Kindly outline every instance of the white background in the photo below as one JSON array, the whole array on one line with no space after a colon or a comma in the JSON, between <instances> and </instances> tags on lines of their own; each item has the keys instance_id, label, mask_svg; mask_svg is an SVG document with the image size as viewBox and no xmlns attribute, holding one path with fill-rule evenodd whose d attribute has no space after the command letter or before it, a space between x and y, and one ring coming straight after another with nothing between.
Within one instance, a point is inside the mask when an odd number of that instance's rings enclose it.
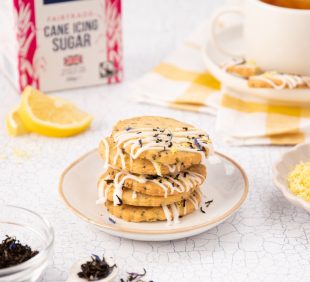
<instances>
[{"instance_id":1,"label":"white background","mask_svg":"<svg viewBox=\"0 0 310 282\"><path fill-rule=\"evenodd\" d=\"M56 232L55 251L50 265L42 281L65 281L70 267L75 260L93 253L110 255L114 257L121 270L121 277L126 277L126 271L141 271L144 266L148 272L148 278L157 282L214 281L310 281L310 261L309 257L310 219L309 214L300 209L291 206L275 188L271 181L271 168L273 161L288 147L227 147L214 133L214 117L206 115L136 104L128 99L129 87L130 83L157 64L183 40L199 22L209 16L213 9L224 1L198 0L123 0L123 11L125 71L125 82L119 85L76 90L56 94L73 101L94 116L95 120L91 130L77 137L65 139L57 139L41 137L35 135L19 138L8 138L3 121L0 125L0 202L24 206L34 210L47 217L54 227ZM199 236L172 242L151 243L139 242L109 236L90 227L70 213L64 206L57 194L57 185L59 176L64 168L81 154L97 146L101 137L108 134L114 122L122 118L142 114L170 116L196 125L210 132L217 149L236 159L247 171L250 182L250 194L248 200L235 215L219 226ZM18 103L19 98L6 81L0 77L0 120L4 121L7 111Z\"/></svg>"}]
</instances>

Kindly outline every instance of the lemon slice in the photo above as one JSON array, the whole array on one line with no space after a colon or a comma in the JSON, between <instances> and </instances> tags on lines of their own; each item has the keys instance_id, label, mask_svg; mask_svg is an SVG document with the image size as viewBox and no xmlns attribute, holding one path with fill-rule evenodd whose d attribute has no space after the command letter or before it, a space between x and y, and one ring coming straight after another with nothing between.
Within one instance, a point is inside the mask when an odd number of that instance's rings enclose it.
<instances>
[{"instance_id":1,"label":"lemon slice","mask_svg":"<svg viewBox=\"0 0 310 282\"><path fill-rule=\"evenodd\" d=\"M6 125L8 133L12 136L20 136L29 133L29 132L23 123L19 115L18 111L19 107L17 107L10 112L9 113L6 118Z\"/></svg>"},{"instance_id":2,"label":"lemon slice","mask_svg":"<svg viewBox=\"0 0 310 282\"><path fill-rule=\"evenodd\" d=\"M66 100L45 95L41 92L29 86L27 86L24 90L22 95L21 102L18 112L22 121L27 128L30 131L44 135L54 137L65 137L75 135L87 129L90 125L92 121L92 117L88 114L82 111Z\"/></svg>"}]
</instances>

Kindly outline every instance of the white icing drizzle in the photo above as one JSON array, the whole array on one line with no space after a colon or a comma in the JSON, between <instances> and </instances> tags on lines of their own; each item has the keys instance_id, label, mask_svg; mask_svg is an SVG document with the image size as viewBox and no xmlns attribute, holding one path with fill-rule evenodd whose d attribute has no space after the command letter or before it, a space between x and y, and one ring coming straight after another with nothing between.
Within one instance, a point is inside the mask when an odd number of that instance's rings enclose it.
<instances>
[{"instance_id":1,"label":"white icing drizzle","mask_svg":"<svg viewBox=\"0 0 310 282\"><path fill-rule=\"evenodd\" d=\"M178 178L177 180L173 178L168 176L167 178L178 185L179 186L173 186L171 190L171 194L172 194L176 191L180 193L187 192L191 190L191 189L201 185L204 182L205 178L204 176L198 173L186 170L187 171L182 172L178 174Z\"/></svg>"},{"instance_id":2,"label":"white icing drizzle","mask_svg":"<svg viewBox=\"0 0 310 282\"><path fill-rule=\"evenodd\" d=\"M157 175L162 176L161 167L161 165L160 164L156 162L151 160L151 162L155 170Z\"/></svg>"},{"instance_id":3,"label":"white icing drizzle","mask_svg":"<svg viewBox=\"0 0 310 282\"><path fill-rule=\"evenodd\" d=\"M283 89L287 87L287 88L292 89L296 88L299 86L306 86L310 87L310 77L295 75L286 74L274 73L270 72L272 73L266 73L262 75L256 76L251 77L251 79L259 80L265 82L271 86L276 89ZM280 80L282 84L278 85L274 82L274 81L275 80Z\"/></svg>"},{"instance_id":4,"label":"white icing drizzle","mask_svg":"<svg viewBox=\"0 0 310 282\"><path fill-rule=\"evenodd\" d=\"M173 220L175 224L180 222L179 217L179 210L175 203L171 204L170 206L172 210L173 216Z\"/></svg>"},{"instance_id":5,"label":"white icing drizzle","mask_svg":"<svg viewBox=\"0 0 310 282\"><path fill-rule=\"evenodd\" d=\"M137 197L136 191L133 191L132 194L132 199L136 199Z\"/></svg>"},{"instance_id":6,"label":"white icing drizzle","mask_svg":"<svg viewBox=\"0 0 310 282\"><path fill-rule=\"evenodd\" d=\"M179 212L179 207L174 203L167 206L168 205L162 205L162 208L166 218L168 224L171 225L172 219L171 213L170 210L172 211L173 219L173 223L176 224L180 222L179 217L180 216ZM192 203L195 209L195 210L199 209L199 202L195 195L191 195L184 203L185 203L183 212L183 216L187 214L188 202L189 201ZM201 195L201 191L197 190L198 195Z\"/></svg>"},{"instance_id":7,"label":"white icing drizzle","mask_svg":"<svg viewBox=\"0 0 310 282\"><path fill-rule=\"evenodd\" d=\"M126 169L125 156L122 151L121 148L117 148L116 153L113 160L113 165L115 166L117 162L118 158L120 158L121 159L121 163L122 169ZM132 165L132 164L133 163L129 164Z\"/></svg>"},{"instance_id":8,"label":"white icing drizzle","mask_svg":"<svg viewBox=\"0 0 310 282\"><path fill-rule=\"evenodd\" d=\"M199 189L197 189L196 192L199 196L201 199L203 196L203 194L201 190Z\"/></svg>"},{"instance_id":9,"label":"white icing drizzle","mask_svg":"<svg viewBox=\"0 0 310 282\"><path fill-rule=\"evenodd\" d=\"M181 162L177 162L177 163L172 165L166 164L161 164L167 167L169 171L170 174L174 174L181 171L182 162L181 164Z\"/></svg>"},{"instance_id":10,"label":"white icing drizzle","mask_svg":"<svg viewBox=\"0 0 310 282\"><path fill-rule=\"evenodd\" d=\"M114 180L114 187L113 200L114 206L117 205L121 204L120 200L122 199L123 186L124 182L128 179L132 179L139 182L140 183L145 183L146 181L147 180L143 177L138 177L132 174L124 172L125 171L121 171L117 173L116 174ZM121 179L119 178L123 175L124 175Z\"/></svg>"},{"instance_id":11,"label":"white icing drizzle","mask_svg":"<svg viewBox=\"0 0 310 282\"><path fill-rule=\"evenodd\" d=\"M192 195L188 200L192 203L196 211L199 207L199 203L196 197Z\"/></svg>"},{"instance_id":12,"label":"white icing drizzle","mask_svg":"<svg viewBox=\"0 0 310 282\"><path fill-rule=\"evenodd\" d=\"M178 152L176 151L187 152L192 152L199 153L204 160L205 156L204 151L208 151L209 155L213 153L213 147L208 135L203 131L193 128L183 127L185 128L176 128L173 132L169 129L151 128L142 128L134 129L130 128L124 131L116 133L113 138L116 145L116 152L111 164L115 166L119 158L121 159L121 165L123 170L126 170L125 154L124 150L128 148L130 157L130 168L132 168L133 160L138 158L142 153L148 150L167 151ZM105 146L105 157L106 161L105 166L111 165L109 156L109 145L107 140L105 137L102 141ZM181 163L177 163L176 165L166 165L168 168L170 173L174 173L180 171ZM161 176L160 164L153 161L152 162L157 174Z\"/></svg>"},{"instance_id":13,"label":"white icing drizzle","mask_svg":"<svg viewBox=\"0 0 310 282\"><path fill-rule=\"evenodd\" d=\"M159 186L163 189L164 193L164 197L167 198L168 196L168 190L170 187L170 194L174 194L176 192L180 193L187 192L196 187L201 185L206 178L198 173L187 170L176 175L175 178L171 176L167 176L157 179L158 178L153 179L149 179L144 175L137 176L125 171L121 171L116 174L113 181L114 185L114 189L113 198L114 205L120 204L120 199L122 199L122 188L124 183L127 179L131 179L140 183L151 182ZM100 184L106 185L106 180L110 180L108 175Z\"/></svg>"},{"instance_id":14,"label":"white icing drizzle","mask_svg":"<svg viewBox=\"0 0 310 282\"><path fill-rule=\"evenodd\" d=\"M106 190L105 187L106 187L106 183L105 181L101 181L99 184L98 191L98 201L97 199L96 204L102 204L106 202L107 200L110 187L111 186L107 186Z\"/></svg>"},{"instance_id":15,"label":"white icing drizzle","mask_svg":"<svg viewBox=\"0 0 310 282\"><path fill-rule=\"evenodd\" d=\"M171 225L171 213L167 205L162 205L162 208L166 218L168 226L169 225Z\"/></svg>"},{"instance_id":16,"label":"white icing drizzle","mask_svg":"<svg viewBox=\"0 0 310 282\"><path fill-rule=\"evenodd\" d=\"M203 156L205 156L203 150L211 151L212 146L208 135L203 131L193 128L186 128L187 130L183 128L176 128L172 133L169 129L149 128L129 129L115 134L114 138L117 148L129 150L129 154L132 159L136 159L144 152L148 150L155 150L159 151L166 150L172 150L186 152L194 152L199 153ZM114 159L114 164L119 156L123 154L122 150L117 150L117 153ZM188 147L183 144L190 144Z\"/></svg>"}]
</instances>

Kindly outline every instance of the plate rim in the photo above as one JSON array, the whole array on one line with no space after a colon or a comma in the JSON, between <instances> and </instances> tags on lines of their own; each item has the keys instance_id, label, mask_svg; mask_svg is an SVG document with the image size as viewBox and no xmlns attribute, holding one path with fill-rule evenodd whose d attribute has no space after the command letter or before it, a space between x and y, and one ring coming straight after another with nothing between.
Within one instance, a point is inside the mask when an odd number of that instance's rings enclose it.
<instances>
[{"instance_id":1,"label":"plate rim","mask_svg":"<svg viewBox=\"0 0 310 282\"><path fill-rule=\"evenodd\" d=\"M70 204L68 200L65 196L63 190L63 184L65 177L71 169L82 161L89 156L97 152L97 148L95 148L82 155L77 159L68 165L63 171L60 176L58 184L58 193L61 199L65 204L68 209L74 214L86 222L95 225L96 227L108 229L115 232L122 232L134 234L157 234L166 235L185 232L189 231L193 231L210 226L219 224L230 216L239 209L246 200L249 192L249 184L248 177L244 169L235 161L229 157L222 153L215 151L214 154L219 156L225 159L230 162L239 170L244 181L244 190L242 195L236 204L231 208L227 211L221 215L216 217L209 221L191 226L178 228L170 230L169 229L165 230L162 229L158 230L143 230L134 228L130 228L123 226L121 227L114 224L109 224L104 222L100 223L88 217Z\"/></svg>"}]
</instances>

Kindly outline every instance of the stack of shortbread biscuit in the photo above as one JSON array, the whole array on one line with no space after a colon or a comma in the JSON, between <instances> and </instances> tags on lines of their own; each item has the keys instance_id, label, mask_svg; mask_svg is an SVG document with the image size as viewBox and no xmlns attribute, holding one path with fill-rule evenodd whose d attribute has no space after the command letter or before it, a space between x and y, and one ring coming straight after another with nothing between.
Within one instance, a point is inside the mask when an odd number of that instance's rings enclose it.
<instances>
[{"instance_id":1,"label":"stack of shortbread biscuit","mask_svg":"<svg viewBox=\"0 0 310 282\"><path fill-rule=\"evenodd\" d=\"M178 222L179 218L191 213L198 208L202 197L200 188L206 178L206 167L200 162L210 154L212 147L209 137L206 133L192 126L169 118L144 116L120 121L115 125L110 136L101 141L99 147L100 154L106 162L106 167L98 182L99 198L97 204L105 204L110 214L128 221L136 222L151 221L160 221L164 220Z\"/></svg>"}]
</instances>

